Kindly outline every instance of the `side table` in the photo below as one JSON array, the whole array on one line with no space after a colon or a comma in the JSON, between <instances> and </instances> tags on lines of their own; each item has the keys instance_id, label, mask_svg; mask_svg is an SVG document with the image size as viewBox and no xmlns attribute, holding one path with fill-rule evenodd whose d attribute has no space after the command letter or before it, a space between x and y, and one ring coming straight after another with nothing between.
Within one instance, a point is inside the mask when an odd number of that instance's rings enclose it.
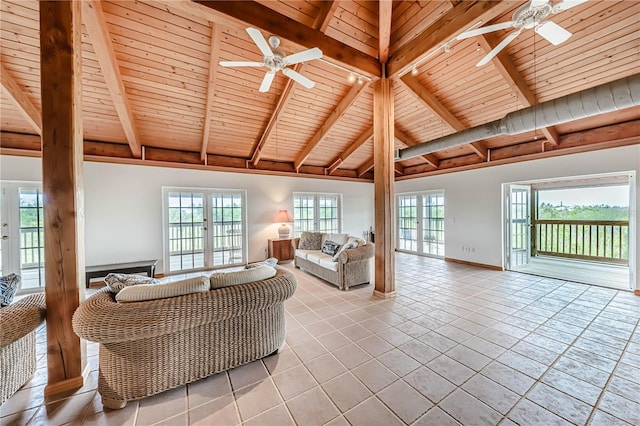
<instances>
[{"instance_id":1,"label":"side table","mask_svg":"<svg viewBox=\"0 0 640 426\"><path fill-rule=\"evenodd\" d=\"M283 263L292 261L294 259L293 238L288 238L284 239L268 239L268 257L273 257L278 259L278 263Z\"/></svg>"}]
</instances>

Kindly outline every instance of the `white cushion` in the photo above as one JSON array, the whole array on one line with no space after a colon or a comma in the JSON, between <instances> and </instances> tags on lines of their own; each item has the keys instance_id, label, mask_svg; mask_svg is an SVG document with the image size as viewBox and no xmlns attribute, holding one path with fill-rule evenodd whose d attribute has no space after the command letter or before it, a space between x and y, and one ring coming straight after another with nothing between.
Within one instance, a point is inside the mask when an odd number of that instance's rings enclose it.
<instances>
[{"instance_id":1,"label":"white cushion","mask_svg":"<svg viewBox=\"0 0 640 426\"><path fill-rule=\"evenodd\" d=\"M329 240L338 244L338 245L342 245L346 243L348 239L349 235L347 234L337 234L326 233L322 234L322 245L323 245L325 241Z\"/></svg>"},{"instance_id":2,"label":"white cushion","mask_svg":"<svg viewBox=\"0 0 640 426\"><path fill-rule=\"evenodd\" d=\"M361 246L366 244L366 241L363 239L358 237L352 236L351 235L348 239L348 242L355 242L356 244L357 245L353 248L357 248Z\"/></svg>"},{"instance_id":3,"label":"white cushion","mask_svg":"<svg viewBox=\"0 0 640 426\"><path fill-rule=\"evenodd\" d=\"M168 298L194 293L209 291L209 279L205 276L197 276L199 277L188 278L183 280L166 283L146 284L139 284L122 288L116 295L116 301L121 302L135 302Z\"/></svg>"},{"instance_id":4,"label":"white cushion","mask_svg":"<svg viewBox=\"0 0 640 426\"><path fill-rule=\"evenodd\" d=\"M319 260L319 264L321 267L335 271L339 270L338 269L338 263L333 261L331 257L330 256L327 258L320 258Z\"/></svg>"},{"instance_id":5,"label":"white cushion","mask_svg":"<svg viewBox=\"0 0 640 426\"><path fill-rule=\"evenodd\" d=\"M309 252L307 255L307 260L313 263L319 264L320 260L323 256L327 256L327 255L319 251L315 251L313 252Z\"/></svg>"},{"instance_id":6,"label":"white cushion","mask_svg":"<svg viewBox=\"0 0 640 426\"><path fill-rule=\"evenodd\" d=\"M221 272L212 274L210 278L210 288L215 289L234 285L238 285L270 278L274 277L276 274L276 268L264 265L254 268L231 272Z\"/></svg>"},{"instance_id":7,"label":"white cushion","mask_svg":"<svg viewBox=\"0 0 640 426\"><path fill-rule=\"evenodd\" d=\"M296 256L302 259L307 259L307 255L310 253L316 253L319 251L317 250L310 250L296 249L295 252L295 256Z\"/></svg>"}]
</instances>

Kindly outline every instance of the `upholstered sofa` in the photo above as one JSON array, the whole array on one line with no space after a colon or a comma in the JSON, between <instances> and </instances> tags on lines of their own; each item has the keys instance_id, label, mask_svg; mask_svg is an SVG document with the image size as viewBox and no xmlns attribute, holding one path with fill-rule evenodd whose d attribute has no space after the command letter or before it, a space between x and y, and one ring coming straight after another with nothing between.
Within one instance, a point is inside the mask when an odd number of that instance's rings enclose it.
<instances>
[{"instance_id":1,"label":"upholstered sofa","mask_svg":"<svg viewBox=\"0 0 640 426\"><path fill-rule=\"evenodd\" d=\"M104 406L113 409L123 408L129 400L135 400L161 392L261 358L279 351L283 347L285 339L284 301L293 295L297 282L292 272L276 267L275 275L271 278L173 297L121 304L108 288L99 291L80 305L73 316L73 329L81 338L99 343L99 365L98 388Z\"/></svg>"},{"instance_id":2,"label":"upholstered sofa","mask_svg":"<svg viewBox=\"0 0 640 426\"><path fill-rule=\"evenodd\" d=\"M46 314L45 301L45 295L41 293L27 296L8 305L0 308L0 371L1 375L0 386L0 405L4 402L32 377L36 369L36 330L44 322Z\"/></svg>"},{"instance_id":3,"label":"upholstered sofa","mask_svg":"<svg viewBox=\"0 0 640 426\"><path fill-rule=\"evenodd\" d=\"M293 243L295 248L294 265L298 268L317 276L343 290L347 290L353 286L370 283L370 261L374 254L374 244L346 234L310 233L305 232L298 238L294 239ZM333 254L323 252L322 247L327 247L327 240L338 246L338 252ZM304 246L304 243L309 241L309 233L311 239L315 239L316 243ZM358 248L351 248L355 242ZM317 243L318 238L321 242Z\"/></svg>"}]
</instances>

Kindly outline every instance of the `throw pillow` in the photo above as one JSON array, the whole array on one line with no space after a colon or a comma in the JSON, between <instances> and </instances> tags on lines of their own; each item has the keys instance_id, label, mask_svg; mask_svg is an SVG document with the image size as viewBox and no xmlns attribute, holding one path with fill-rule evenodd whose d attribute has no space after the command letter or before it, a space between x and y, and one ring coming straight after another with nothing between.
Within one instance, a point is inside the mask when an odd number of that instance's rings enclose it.
<instances>
[{"instance_id":1,"label":"throw pillow","mask_svg":"<svg viewBox=\"0 0 640 426\"><path fill-rule=\"evenodd\" d=\"M322 246L322 233L308 232L302 232L299 243L298 248L302 250L320 250Z\"/></svg>"},{"instance_id":2,"label":"throw pillow","mask_svg":"<svg viewBox=\"0 0 640 426\"><path fill-rule=\"evenodd\" d=\"M111 273L106 276L105 281L107 287L111 292L116 294L120 291L126 287L141 284L157 284L159 281L151 277L139 275L131 274Z\"/></svg>"},{"instance_id":3,"label":"throw pillow","mask_svg":"<svg viewBox=\"0 0 640 426\"><path fill-rule=\"evenodd\" d=\"M21 276L14 273L10 273L10 274L0 277L0 307L8 306L12 302L17 289L21 281Z\"/></svg>"},{"instance_id":4,"label":"throw pillow","mask_svg":"<svg viewBox=\"0 0 640 426\"><path fill-rule=\"evenodd\" d=\"M322 252L331 256L335 255L339 249L340 245L332 241L328 240L327 239L322 246Z\"/></svg>"},{"instance_id":5,"label":"throw pillow","mask_svg":"<svg viewBox=\"0 0 640 426\"><path fill-rule=\"evenodd\" d=\"M351 241L340 247L340 248L335 254L332 259L334 262L338 261L340 254L344 251L348 249L358 248L358 244L357 241Z\"/></svg>"},{"instance_id":6,"label":"throw pillow","mask_svg":"<svg viewBox=\"0 0 640 426\"><path fill-rule=\"evenodd\" d=\"M116 301L124 303L129 302L134 302L161 299L185 295L193 293L204 292L209 291L209 278L206 276L198 276L177 281L165 283L149 284L142 284L126 287L119 291L116 296Z\"/></svg>"},{"instance_id":7,"label":"throw pillow","mask_svg":"<svg viewBox=\"0 0 640 426\"><path fill-rule=\"evenodd\" d=\"M349 236L348 242L355 242L355 247L353 248L357 248L361 246L366 244L366 242L364 239L357 237L352 237L354 236L350 237Z\"/></svg>"},{"instance_id":8,"label":"throw pillow","mask_svg":"<svg viewBox=\"0 0 640 426\"><path fill-rule=\"evenodd\" d=\"M247 265L245 269L251 269L266 265L267 266L274 267L278 264L278 259L272 257L263 261L252 263Z\"/></svg>"},{"instance_id":9,"label":"throw pillow","mask_svg":"<svg viewBox=\"0 0 640 426\"><path fill-rule=\"evenodd\" d=\"M224 287L243 284L251 282L258 281L274 277L276 274L276 269L269 266L263 265L255 268L229 272L223 272L215 273L210 276L210 287L212 290Z\"/></svg>"}]
</instances>

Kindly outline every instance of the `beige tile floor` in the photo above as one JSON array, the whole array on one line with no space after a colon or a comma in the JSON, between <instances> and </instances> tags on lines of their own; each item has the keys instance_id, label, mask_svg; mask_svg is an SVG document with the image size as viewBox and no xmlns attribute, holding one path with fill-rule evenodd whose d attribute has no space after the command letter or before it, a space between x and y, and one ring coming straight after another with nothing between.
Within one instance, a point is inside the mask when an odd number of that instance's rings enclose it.
<instances>
[{"instance_id":1,"label":"beige tile floor","mask_svg":"<svg viewBox=\"0 0 640 426\"><path fill-rule=\"evenodd\" d=\"M293 425L452 425L501 424L544 425L567 424L619 425L640 424L640 297L622 291L509 272L497 272L405 254L397 254L397 298L389 300L373 299L371 285L344 292L297 270L299 285L294 297L287 302L287 346L282 353L140 401L130 402L124 410L104 410L95 389L98 363L96 344L88 344L88 358L92 371L88 383L69 398L44 404L43 391L46 380L44 329L39 335L39 368L32 380L0 407L0 424L57 425L61 424L150 425Z\"/></svg>"}]
</instances>

